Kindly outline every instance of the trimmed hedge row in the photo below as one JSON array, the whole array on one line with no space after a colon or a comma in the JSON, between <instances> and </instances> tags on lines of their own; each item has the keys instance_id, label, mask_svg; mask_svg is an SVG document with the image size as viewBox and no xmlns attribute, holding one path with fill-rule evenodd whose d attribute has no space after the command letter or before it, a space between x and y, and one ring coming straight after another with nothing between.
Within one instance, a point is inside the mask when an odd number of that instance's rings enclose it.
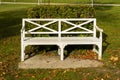
<instances>
[{"instance_id":1,"label":"trimmed hedge row","mask_svg":"<svg viewBox=\"0 0 120 80\"><path fill-rule=\"evenodd\" d=\"M31 18L93 18L95 15L95 11L93 7L89 6L53 6L43 5L45 6L41 5L43 6L37 6L29 9L28 12L28 17ZM57 24L53 24L48 27L52 29L58 30ZM62 30L68 29L70 26L71 25L63 24L62 25ZM29 26L25 28L28 30L31 29L35 27L35 26L31 24L29 25L27 25ZM44 35L40 34L41 35L31 35L34 36L51 36L47 34L48 35ZM41 32L45 32L47 30L41 29L37 31ZM90 28L89 29L93 28L89 26L91 25L87 25L85 26ZM41 24L45 22L40 23L42 22L37 22ZM76 23L77 25L77 22L73 22ZM77 31L76 28L75 31ZM71 35L66 35L69 36ZM82 36L84 35L79 35Z\"/></svg>"},{"instance_id":2,"label":"trimmed hedge row","mask_svg":"<svg viewBox=\"0 0 120 80\"><path fill-rule=\"evenodd\" d=\"M57 6L53 5L55 6L51 5L53 6L49 5L50 6L46 5L42 6L44 5L40 6L37 6L29 9L28 12L28 17L31 18L93 18L95 15L95 11L93 7L89 6Z\"/></svg>"}]
</instances>

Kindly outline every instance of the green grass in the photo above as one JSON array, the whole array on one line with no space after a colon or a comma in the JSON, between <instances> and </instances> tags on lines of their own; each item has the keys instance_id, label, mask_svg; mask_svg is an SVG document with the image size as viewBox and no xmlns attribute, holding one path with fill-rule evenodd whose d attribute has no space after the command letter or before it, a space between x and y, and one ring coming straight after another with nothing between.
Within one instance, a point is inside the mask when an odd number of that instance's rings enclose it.
<instances>
[{"instance_id":1,"label":"green grass","mask_svg":"<svg viewBox=\"0 0 120 80\"><path fill-rule=\"evenodd\" d=\"M86 3L91 3L91 0L39 0L43 2L43 3L46 2L59 3L83 3L81 4ZM109 3L116 4L120 4L120 0L94 0L94 3ZM15 2L13 1L20 2L33 2L37 3L39 1L37 0L3 0L3 2Z\"/></svg>"},{"instance_id":2,"label":"green grass","mask_svg":"<svg viewBox=\"0 0 120 80\"><path fill-rule=\"evenodd\" d=\"M109 44L108 49L112 49L110 48L114 49L118 49L120 46L120 44L118 42L120 41L119 37L120 38L119 30L120 28L120 21L119 23L120 19L120 16L119 18L120 14L120 7L97 7L96 10L97 8L96 15L98 23L98 25L100 25L103 29L104 27L104 31L107 37L106 41L109 42L110 46Z\"/></svg>"},{"instance_id":3,"label":"green grass","mask_svg":"<svg viewBox=\"0 0 120 80\"><path fill-rule=\"evenodd\" d=\"M110 4L120 4L120 0L94 0L94 3L102 3L107 4L105 3Z\"/></svg>"},{"instance_id":4,"label":"green grass","mask_svg":"<svg viewBox=\"0 0 120 80\"><path fill-rule=\"evenodd\" d=\"M119 74L120 76L120 61L114 62L109 59L112 55L113 56L117 55L119 58L120 60L120 32L119 34L120 26L120 7L95 7L96 11L96 13L97 23L99 27L103 28L104 32L103 37L104 41L103 42L103 49L104 51L103 56L103 60L102 60L105 64L105 66L98 68L88 68L70 69L32 69L26 70L18 69L18 64L20 61L20 36L21 22L22 18L27 17L27 13L26 12L28 8L33 6L35 5L0 5L0 63L1 61L3 63L2 70L0 65L0 79L3 78L4 78L7 80L115 80L120 79Z\"/></svg>"},{"instance_id":5,"label":"green grass","mask_svg":"<svg viewBox=\"0 0 120 80\"><path fill-rule=\"evenodd\" d=\"M120 16L119 18L120 14L120 7L96 7L96 14L97 22L99 23L97 23L100 27L104 29L103 40L104 40L103 43L103 50L106 49L104 53L103 54L103 58L108 61L111 55L116 55L120 57L120 43L119 45L120 39L120 34L119 32L120 28L120 24L119 20L120 22ZM120 64L118 63L117 67L118 65L120 68Z\"/></svg>"},{"instance_id":6,"label":"green grass","mask_svg":"<svg viewBox=\"0 0 120 80\"><path fill-rule=\"evenodd\" d=\"M35 3L39 1L37 0L4 0L1 2L35 2Z\"/></svg>"}]
</instances>

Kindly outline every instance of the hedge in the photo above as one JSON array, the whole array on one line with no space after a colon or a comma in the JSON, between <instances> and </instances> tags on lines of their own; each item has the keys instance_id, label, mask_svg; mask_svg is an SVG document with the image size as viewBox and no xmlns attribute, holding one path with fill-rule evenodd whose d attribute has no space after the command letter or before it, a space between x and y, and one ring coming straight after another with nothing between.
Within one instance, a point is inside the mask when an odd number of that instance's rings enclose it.
<instances>
[{"instance_id":1,"label":"hedge","mask_svg":"<svg viewBox=\"0 0 120 80\"><path fill-rule=\"evenodd\" d=\"M53 5L55 6L48 5L50 6L46 5L40 5L42 6L37 6L29 9L28 12L28 17L31 18L93 18L95 15L95 11L93 7L89 6L62 6L64 5L60 6L57 6Z\"/></svg>"},{"instance_id":2,"label":"hedge","mask_svg":"<svg viewBox=\"0 0 120 80\"><path fill-rule=\"evenodd\" d=\"M93 18L95 15L95 11L93 7L89 6L54 6L56 5L52 6L44 5L45 6L41 5L43 6L37 6L29 9L28 12L28 17L31 18ZM58 24L53 24L49 26L52 30L53 29L57 30L59 29L55 26ZM69 28L70 25L64 24L62 24L62 30ZM32 25L31 23L28 27L28 29L30 29L36 26ZM38 31L46 31L42 29L40 30ZM44 22L41 23L41 22L38 23L43 24ZM47 36L49 36L48 34ZM76 23L77 25L77 22Z\"/></svg>"}]
</instances>

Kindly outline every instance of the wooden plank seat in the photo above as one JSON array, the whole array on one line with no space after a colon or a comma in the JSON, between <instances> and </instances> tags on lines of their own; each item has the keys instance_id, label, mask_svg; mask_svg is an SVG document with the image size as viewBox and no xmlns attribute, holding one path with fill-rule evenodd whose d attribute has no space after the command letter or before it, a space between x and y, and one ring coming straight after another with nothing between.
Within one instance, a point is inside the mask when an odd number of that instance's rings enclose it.
<instances>
[{"instance_id":1,"label":"wooden plank seat","mask_svg":"<svg viewBox=\"0 0 120 80\"><path fill-rule=\"evenodd\" d=\"M52 37L54 38L49 37L51 38L27 38L24 40L24 44L29 45L54 45L58 44L56 45L62 44L69 45L74 44L72 45L77 44L95 44L100 42L100 40L96 38L91 37L83 38L77 38L75 37L71 38L67 37L59 39L60 38Z\"/></svg>"},{"instance_id":2,"label":"wooden plank seat","mask_svg":"<svg viewBox=\"0 0 120 80\"><path fill-rule=\"evenodd\" d=\"M103 30L97 27L96 23L96 19L94 18L78 18L76 19L23 19L22 23L21 36L21 61L24 61L25 53L24 54L25 48L26 46L31 45L57 45L58 47L58 54L60 55L60 59L63 60L64 60L64 50L65 46L70 45L93 45L93 52L94 50L97 54L98 52L98 59L101 59L102 53L102 34ZM31 29L26 30L25 27L27 23L37 26ZM39 36L35 37L37 36L25 36L28 34L35 34L33 35L42 34L48 34L50 35L46 37L44 35L43 37ZM58 28L56 30L51 28L47 25L51 25L52 24L57 24L54 26ZM47 32L45 31L40 32L36 31L39 29L45 29L49 30ZM68 27L64 29L63 30L64 25L67 25ZM42 24L40 24L44 21L48 21L46 23ZM49 36L51 35L54 34L58 36L51 36ZM97 35L97 30L99 33L98 37ZM98 46L98 49L95 47ZM90 29L89 27L90 25ZM42 22L39 22L40 21Z\"/></svg>"}]
</instances>

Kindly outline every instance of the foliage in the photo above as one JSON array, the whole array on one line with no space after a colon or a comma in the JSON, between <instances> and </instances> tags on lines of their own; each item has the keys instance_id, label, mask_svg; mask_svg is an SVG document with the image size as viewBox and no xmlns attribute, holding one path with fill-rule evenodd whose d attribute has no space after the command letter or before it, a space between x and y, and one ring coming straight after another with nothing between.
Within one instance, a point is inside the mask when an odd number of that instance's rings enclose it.
<instances>
[{"instance_id":1,"label":"foliage","mask_svg":"<svg viewBox=\"0 0 120 80\"><path fill-rule=\"evenodd\" d=\"M95 16L94 8L89 6L47 6L43 5L45 6L37 6L29 9L28 12L28 17L31 18L91 18Z\"/></svg>"},{"instance_id":2,"label":"foliage","mask_svg":"<svg viewBox=\"0 0 120 80\"><path fill-rule=\"evenodd\" d=\"M28 12L28 17L31 18L93 18L95 15L95 11L93 7L87 6L47 6L43 5L45 6L37 6L29 9ZM62 24L62 30L68 29L71 25L70 25L63 23ZM55 27L58 25L55 23L49 26L49 28L53 29L58 30L58 27ZM34 25L30 24L27 29L32 29L30 28L36 27ZM44 29L40 29L42 30L38 30L41 31L45 31ZM80 22L75 22L73 23L77 24ZM45 23L42 21L42 22L43 23L39 22L41 24ZM89 25L85 26L88 27L88 26Z\"/></svg>"}]
</instances>

